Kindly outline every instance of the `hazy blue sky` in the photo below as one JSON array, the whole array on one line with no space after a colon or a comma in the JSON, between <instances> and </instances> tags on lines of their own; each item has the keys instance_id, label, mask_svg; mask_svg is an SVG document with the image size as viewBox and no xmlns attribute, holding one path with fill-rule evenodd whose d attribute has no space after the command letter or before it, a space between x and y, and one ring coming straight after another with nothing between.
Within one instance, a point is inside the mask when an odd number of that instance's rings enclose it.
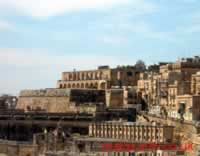
<instances>
[{"instance_id":1,"label":"hazy blue sky","mask_svg":"<svg viewBox=\"0 0 200 156\"><path fill-rule=\"evenodd\" d=\"M178 58L196 55L200 55L200 0L0 0L0 93L12 93L17 94L21 89L55 87L57 79L61 78L61 72L66 70L95 68L99 65L107 65L115 66L119 64L134 64L138 59L142 59L148 64L160 61L174 61Z\"/></svg>"}]
</instances>

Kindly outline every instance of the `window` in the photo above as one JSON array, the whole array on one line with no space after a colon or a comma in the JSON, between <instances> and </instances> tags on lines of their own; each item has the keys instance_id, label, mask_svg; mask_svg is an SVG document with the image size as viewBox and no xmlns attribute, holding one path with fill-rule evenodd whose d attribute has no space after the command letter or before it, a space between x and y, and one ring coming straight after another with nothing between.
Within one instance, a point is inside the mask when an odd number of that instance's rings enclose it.
<instances>
[{"instance_id":1,"label":"window","mask_svg":"<svg viewBox=\"0 0 200 156\"><path fill-rule=\"evenodd\" d=\"M127 76L133 76L133 74L130 70L128 73L127 71Z\"/></svg>"}]
</instances>

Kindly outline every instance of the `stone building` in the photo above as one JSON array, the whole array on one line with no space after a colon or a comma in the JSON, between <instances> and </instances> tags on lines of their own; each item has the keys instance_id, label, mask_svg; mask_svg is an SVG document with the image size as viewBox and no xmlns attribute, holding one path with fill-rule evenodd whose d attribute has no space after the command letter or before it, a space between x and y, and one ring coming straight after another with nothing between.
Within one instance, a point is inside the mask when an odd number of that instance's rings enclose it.
<instances>
[{"instance_id":1,"label":"stone building","mask_svg":"<svg viewBox=\"0 0 200 156\"><path fill-rule=\"evenodd\" d=\"M200 71L198 72L197 73L192 75L191 90L192 94L196 95L200 95Z\"/></svg>"},{"instance_id":2,"label":"stone building","mask_svg":"<svg viewBox=\"0 0 200 156\"><path fill-rule=\"evenodd\" d=\"M106 103L107 107L116 108L122 108L127 107L131 105L135 105L138 104L139 100L139 98L138 98L136 89L133 87L123 87L123 88L110 89L106 90Z\"/></svg>"},{"instance_id":3,"label":"stone building","mask_svg":"<svg viewBox=\"0 0 200 156\"><path fill-rule=\"evenodd\" d=\"M159 105L161 111L163 109L168 110L167 112L168 116L173 118L177 118L178 114L177 101L178 96L190 95L192 97L193 95L197 95L200 91L200 77L198 71L200 71L200 57L196 56L193 58L188 58L179 60L174 63L169 63L161 64L160 67L159 73L157 72L147 72L140 76L140 80L138 82L137 91L142 93L143 97L147 102L153 110L156 105L156 109Z\"/></svg>"},{"instance_id":4,"label":"stone building","mask_svg":"<svg viewBox=\"0 0 200 156\"><path fill-rule=\"evenodd\" d=\"M137 123L129 122L125 122L114 121L110 122L96 123L91 123L89 126L89 135L90 137L99 138L107 138L125 140L129 140L137 142L146 143L144 142L161 143L168 143L172 142L173 138L173 126L161 125L154 125L145 123L141 123L135 122Z\"/></svg>"},{"instance_id":5,"label":"stone building","mask_svg":"<svg viewBox=\"0 0 200 156\"><path fill-rule=\"evenodd\" d=\"M95 70L81 71L64 72L63 71L61 80L58 80L57 84L57 88L84 88L103 89L108 89L112 87L113 86L119 86L120 88L123 86L136 86L139 74L139 72L134 68L136 67L124 67L110 68L107 66L103 66Z\"/></svg>"},{"instance_id":6,"label":"stone building","mask_svg":"<svg viewBox=\"0 0 200 156\"><path fill-rule=\"evenodd\" d=\"M38 151L38 146L35 144L34 144L27 142L8 141L4 140L0 140L0 155L11 156L39 156Z\"/></svg>"},{"instance_id":7,"label":"stone building","mask_svg":"<svg viewBox=\"0 0 200 156\"><path fill-rule=\"evenodd\" d=\"M92 113L97 111L98 110L106 108L104 107L111 108L127 108L128 106L137 104L138 100L137 93L136 95L136 90L133 88L128 88L124 87L126 88L118 89L99 90L95 89L53 89L31 90L25 90L21 91L18 102L16 108L20 110L31 111L58 112L56 113L73 112L90 112Z\"/></svg>"},{"instance_id":8,"label":"stone building","mask_svg":"<svg viewBox=\"0 0 200 156\"><path fill-rule=\"evenodd\" d=\"M164 76L168 76L168 75L170 72L181 73L182 77L182 80L185 81L191 81L191 77L193 73L194 74L199 71L200 67L200 57L198 56L193 57L195 58L186 58L186 59L184 58L175 62L176 63L171 63L161 66L160 67L160 73Z\"/></svg>"},{"instance_id":9,"label":"stone building","mask_svg":"<svg viewBox=\"0 0 200 156\"><path fill-rule=\"evenodd\" d=\"M27 90L21 91L17 105L16 109L22 109L26 111L35 111L54 112L58 113L65 112L95 112L99 105L100 106L105 105L105 91L103 90L84 89L45 89L41 90Z\"/></svg>"},{"instance_id":10,"label":"stone building","mask_svg":"<svg viewBox=\"0 0 200 156\"><path fill-rule=\"evenodd\" d=\"M180 112L178 115L178 112L182 111L183 112L183 116L184 120L193 121L199 121L200 119L200 95L180 95L182 96L177 96L176 105L176 110L178 110L177 112L177 117L181 116L180 115Z\"/></svg>"}]
</instances>

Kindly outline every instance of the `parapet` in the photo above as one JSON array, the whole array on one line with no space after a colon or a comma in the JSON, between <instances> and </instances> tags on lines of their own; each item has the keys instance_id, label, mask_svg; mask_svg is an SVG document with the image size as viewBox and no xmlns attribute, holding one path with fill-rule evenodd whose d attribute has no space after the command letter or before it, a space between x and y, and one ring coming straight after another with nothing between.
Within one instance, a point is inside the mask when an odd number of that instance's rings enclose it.
<instances>
[{"instance_id":1,"label":"parapet","mask_svg":"<svg viewBox=\"0 0 200 156\"><path fill-rule=\"evenodd\" d=\"M25 90L21 91L19 96L22 97L69 97L70 95L70 89L42 89L38 90Z\"/></svg>"}]
</instances>

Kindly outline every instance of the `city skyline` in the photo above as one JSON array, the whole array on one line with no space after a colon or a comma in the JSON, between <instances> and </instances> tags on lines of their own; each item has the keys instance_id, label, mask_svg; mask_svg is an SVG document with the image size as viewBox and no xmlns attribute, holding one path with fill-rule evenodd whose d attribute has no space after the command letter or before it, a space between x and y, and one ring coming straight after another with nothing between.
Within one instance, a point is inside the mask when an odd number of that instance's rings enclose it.
<instances>
[{"instance_id":1,"label":"city skyline","mask_svg":"<svg viewBox=\"0 0 200 156\"><path fill-rule=\"evenodd\" d=\"M0 80L0 93L5 93L18 94L20 90L27 88L33 88L56 87L55 81L62 71L77 69L86 69L95 68L99 65L109 65L113 67L119 65L133 65L139 58L149 64L157 63L160 61L174 61L182 57L191 57L200 54L198 40L199 42L200 24L199 22L200 16L199 8L200 4L197 0L176 0L172 2L167 1L157 2L154 0L147 1L147 0L92 0L92 4L90 0L81 1L77 0L72 2L67 0L58 2L49 0L37 1L26 1L9 0L0 2L0 69L2 73Z\"/></svg>"}]
</instances>

